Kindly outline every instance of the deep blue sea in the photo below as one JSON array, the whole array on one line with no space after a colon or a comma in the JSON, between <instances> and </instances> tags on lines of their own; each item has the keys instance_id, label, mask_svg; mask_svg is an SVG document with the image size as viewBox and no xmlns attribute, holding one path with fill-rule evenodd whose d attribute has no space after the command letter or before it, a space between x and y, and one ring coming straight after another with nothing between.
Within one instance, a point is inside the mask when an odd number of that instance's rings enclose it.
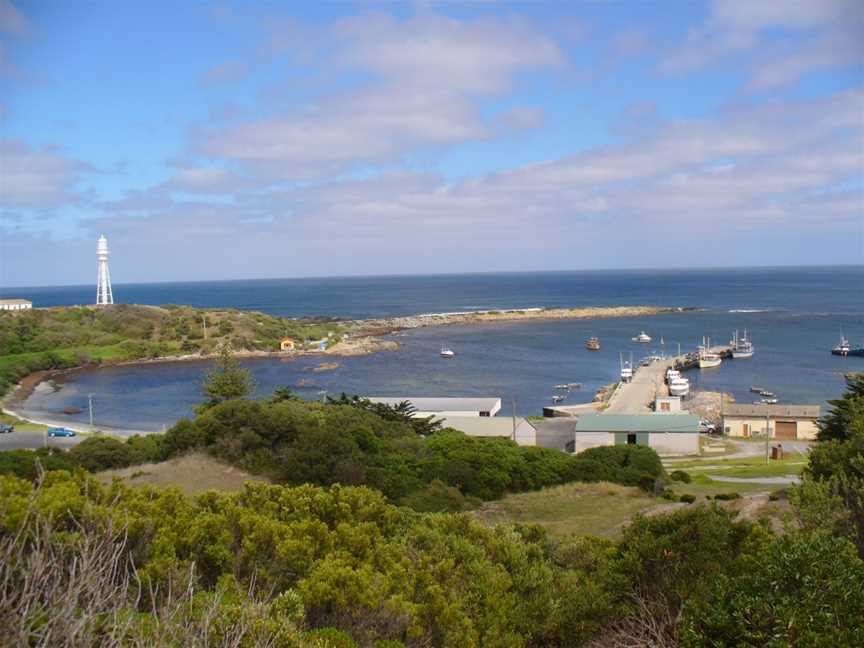
<instances>
[{"instance_id":1,"label":"deep blue sea","mask_svg":"<svg viewBox=\"0 0 864 648\"><path fill-rule=\"evenodd\" d=\"M749 385L756 384L777 393L782 403L822 403L842 393L844 371L864 369L864 358L840 358L829 355L843 331L856 344L864 344L864 266L848 267L638 271L611 271L265 280L162 284L115 285L116 301L151 304L181 303L204 307L235 307L286 316L327 316L347 318L511 308L641 304L664 306L699 307L702 311L633 318L507 323L418 329L394 335L401 350L368 356L341 358L339 369L318 373L309 370L332 357L248 360L263 397L278 385L288 385L308 399L341 392L389 396L499 395L508 405L514 398L520 415L540 414L543 406L550 403L557 382L582 382L583 390L572 392L566 403L590 401L596 389L617 379L619 351L639 358L659 348L661 336L667 352L693 350L704 334L717 343L727 343L735 329L748 329L758 350L752 360L726 361L718 369L689 373L696 388L731 391L740 402L750 402ZM93 394L96 423L101 427L157 430L186 415L200 399L200 386L207 362L196 362L106 368L74 374L55 391L42 389L29 398L24 409L34 416L84 422L85 414L68 417L57 413L69 406L86 408L87 394ZM0 290L2 296L24 296L40 306L92 303L95 290L92 286ZM604 345L599 353L586 352L582 343L589 335L599 335ZM652 345L635 345L629 339L643 329L655 338ZM453 348L457 357L447 362L437 355L443 343Z\"/></svg>"}]
</instances>

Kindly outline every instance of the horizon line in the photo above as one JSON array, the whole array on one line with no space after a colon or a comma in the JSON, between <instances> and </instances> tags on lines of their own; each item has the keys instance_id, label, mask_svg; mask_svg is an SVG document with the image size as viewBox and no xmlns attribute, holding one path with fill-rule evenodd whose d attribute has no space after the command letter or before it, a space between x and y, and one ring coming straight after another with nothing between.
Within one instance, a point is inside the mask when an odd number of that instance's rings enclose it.
<instances>
[{"instance_id":1,"label":"horizon line","mask_svg":"<svg viewBox=\"0 0 864 648\"><path fill-rule=\"evenodd\" d=\"M223 278L208 279L118 282L112 281L112 286L131 286L218 283L234 283L254 281L266 281L340 279L409 278L424 277L475 276L585 273L612 272L657 272L672 271L769 270L798 269L806 270L825 269L856 268L864 269L864 263L858 264L843 263L838 264L739 266L684 266L613 268L582 268L551 270L508 270L486 271L412 273L393 273L342 275L318 275L271 277ZM90 283L7 286L0 285L0 293L10 290L91 287Z\"/></svg>"}]
</instances>

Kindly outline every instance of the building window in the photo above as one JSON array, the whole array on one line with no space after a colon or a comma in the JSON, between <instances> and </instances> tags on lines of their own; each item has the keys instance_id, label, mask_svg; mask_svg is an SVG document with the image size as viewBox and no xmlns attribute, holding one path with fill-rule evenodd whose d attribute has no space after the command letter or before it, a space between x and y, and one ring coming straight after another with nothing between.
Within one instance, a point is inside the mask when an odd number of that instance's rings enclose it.
<instances>
[{"instance_id":1,"label":"building window","mask_svg":"<svg viewBox=\"0 0 864 648\"><path fill-rule=\"evenodd\" d=\"M661 411L670 411L670 403L668 402L661 402L660 404L661 408L660 406Z\"/></svg>"},{"instance_id":2,"label":"building window","mask_svg":"<svg viewBox=\"0 0 864 648\"><path fill-rule=\"evenodd\" d=\"M634 433L628 433L627 438L627 444L630 445L635 445L637 442L637 435Z\"/></svg>"}]
</instances>

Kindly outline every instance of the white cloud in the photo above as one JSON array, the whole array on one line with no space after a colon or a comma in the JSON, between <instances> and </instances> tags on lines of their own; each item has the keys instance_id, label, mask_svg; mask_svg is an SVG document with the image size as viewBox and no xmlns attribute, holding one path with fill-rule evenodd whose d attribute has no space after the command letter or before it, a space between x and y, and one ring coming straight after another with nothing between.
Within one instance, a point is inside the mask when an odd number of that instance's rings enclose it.
<instances>
[{"instance_id":1,"label":"white cloud","mask_svg":"<svg viewBox=\"0 0 864 648\"><path fill-rule=\"evenodd\" d=\"M338 23L331 35L337 63L370 76L369 82L355 91L325 98L305 111L273 117L199 135L196 148L202 155L236 162L248 169L282 179L302 178L341 171L356 164L387 162L416 147L447 145L491 136L490 126L483 121L477 102L479 98L496 96L511 88L518 73L527 69L561 64L563 56L554 42L516 21L484 21L462 22L442 17L424 15L400 22L386 16L355 18Z\"/></svg>"},{"instance_id":2,"label":"white cloud","mask_svg":"<svg viewBox=\"0 0 864 648\"><path fill-rule=\"evenodd\" d=\"M755 2L751 0L713 0L706 23L690 30L683 44L673 48L665 55L661 63L661 70L668 73L686 72L739 56L753 57L749 88L760 90L791 83L808 73L818 70L861 67L864 49L864 6L857 0L789 0L785 2Z\"/></svg>"},{"instance_id":3,"label":"white cloud","mask_svg":"<svg viewBox=\"0 0 864 648\"><path fill-rule=\"evenodd\" d=\"M52 150L36 150L19 140L0 140L0 208L31 207L35 208L52 207L76 201L79 197L74 194L74 188L82 172L90 168L87 164L64 156Z\"/></svg>"}]
</instances>

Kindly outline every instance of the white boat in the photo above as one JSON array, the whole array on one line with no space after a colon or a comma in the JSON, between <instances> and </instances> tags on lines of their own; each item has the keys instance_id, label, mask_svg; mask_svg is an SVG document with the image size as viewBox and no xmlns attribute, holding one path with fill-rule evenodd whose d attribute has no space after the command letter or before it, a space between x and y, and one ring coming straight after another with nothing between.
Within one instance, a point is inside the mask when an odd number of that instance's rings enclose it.
<instances>
[{"instance_id":1,"label":"white boat","mask_svg":"<svg viewBox=\"0 0 864 648\"><path fill-rule=\"evenodd\" d=\"M722 362L721 356L712 352L711 353L710 338L705 338L703 341L703 345L699 347L698 356L699 369L712 368L720 366Z\"/></svg>"},{"instance_id":2,"label":"white boat","mask_svg":"<svg viewBox=\"0 0 864 648\"><path fill-rule=\"evenodd\" d=\"M623 359L623 355L619 353L619 358L620 374L622 382L630 382L633 377L632 354L631 355L631 359L629 362Z\"/></svg>"},{"instance_id":3,"label":"white boat","mask_svg":"<svg viewBox=\"0 0 864 648\"><path fill-rule=\"evenodd\" d=\"M732 345L732 357L735 359L745 359L750 358L755 354L755 349L752 343L748 338L746 328L744 334L740 339L738 336L738 332L736 329Z\"/></svg>"},{"instance_id":4,"label":"white boat","mask_svg":"<svg viewBox=\"0 0 864 648\"><path fill-rule=\"evenodd\" d=\"M669 382L669 391L670 395L675 396L683 397L688 395L690 386L688 381L690 380L679 377L677 377Z\"/></svg>"},{"instance_id":5,"label":"white boat","mask_svg":"<svg viewBox=\"0 0 864 648\"><path fill-rule=\"evenodd\" d=\"M440 353L440 357L450 359L455 357L455 352L448 347L442 347Z\"/></svg>"},{"instance_id":6,"label":"white boat","mask_svg":"<svg viewBox=\"0 0 864 648\"><path fill-rule=\"evenodd\" d=\"M629 363L630 362L625 361L621 369L621 377L622 381L627 382L632 381L633 374L633 370Z\"/></svg>"},{"instance_id":7,"label":"white boat","mask_svg":"<svg viewBox=\"0 0 864 648\"><path fill-rule=\"evenodd\" d=\"M643 331L641 331L640 334L631 338L632 341L640 343L650 343L653 339Z\"/></svg>"},{"instance_id":8,"label":"white boat","mask_svg":"<svg viewBox=\"0 0 864 648\"><path fill-rule=\"evenodd\" d=\"M679 371L671 368L668 368L666 374L666 381L669 385L673 380L681 377Z\"/></svg>"}]
</instances>

